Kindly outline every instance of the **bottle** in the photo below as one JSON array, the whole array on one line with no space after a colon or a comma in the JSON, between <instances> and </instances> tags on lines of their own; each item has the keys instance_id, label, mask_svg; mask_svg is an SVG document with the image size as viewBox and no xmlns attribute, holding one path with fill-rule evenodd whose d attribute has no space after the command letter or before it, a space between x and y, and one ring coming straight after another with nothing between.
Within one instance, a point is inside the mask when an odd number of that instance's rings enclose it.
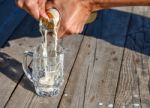
<instances>
[{"instance_id":1,"label":"bottle","mask_svg":"<svg viewBox=\"0 0 150 108\"><path fill-rule=\"evenodd\" d=\"M52 29L54 29L54 23L52 22L53 16L51 12L47 12L47 14L49 18L49 19L42 18L41 20L43 24L44 25L46 25L44 26L51 30ZM94 22L97 16L97 12L92 12L87 21L86 20L86 24L88 24ZM58 20L60 20L59 18ZM56 13L57 15L57 12ZM58 11L58 13L59 13L59 12ZM55 13L54 12L54 14L55 14Z\"/></svg>"}]
</instances>

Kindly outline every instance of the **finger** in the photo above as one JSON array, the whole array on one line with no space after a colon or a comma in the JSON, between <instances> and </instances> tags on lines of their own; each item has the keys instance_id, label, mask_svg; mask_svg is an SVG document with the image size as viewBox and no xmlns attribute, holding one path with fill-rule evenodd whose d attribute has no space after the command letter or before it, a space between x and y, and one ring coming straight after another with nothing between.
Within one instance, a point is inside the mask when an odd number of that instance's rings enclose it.
<instances>
[{"instance_id":1,"label":"finger","mask_svg":"<svg viewBox=\"0 0 150 108\"><path fill-rule=\"evenodd\" d=\"M16 3L18 7L23 8L24 2L24 0L17 0Z\"/></svg>"},{"instance_id":2,"label":"finger","mask_svg":"<svg viewBox=\"0 0 150 108\"><path fill-rule=\"evenodd\" d=\"M48 17L46 13L46 8L45 7L47 0L40 0L38 1L39 7L39 11L40 17L44 17L44 18L48 19Z\"/></svg>"},{"instance_id":3,"label":"finger","mask_svg":"<svg viewBox=\"0 0 150 108\"><path fill-rule=\"evenodd\" d=\"M42 17L46 19L50 19L49 18L46 13L45 10L41 9L43 10L40 9L39 11L40 17Z\"/></svg>"},{"instance_id":4,"label":"finger","mask_svg":"<svg viewBox=\"0 0 150 108\"><path fill-rule=\"evenodd\" d=\"M39 10L38 3L34 1L33 3L31 0L27 0L24 4L24 7L23 7L26 11L27 9L27 13L28 11L35 19L39 20Z\"/></svg>"},{"instance_id":5,"label":"finger","mask_svg":"<svg viewBox=\"0 0 150 108\"><path fill-rule=\"evenodd\" d=\"M39 20L39 14L38 15L34 15L34 13L31 12L31 10L26 5L23 6L23 9L37 20ZM38 13L39 13L39 12Z\"/></svg>"}]
</instances>

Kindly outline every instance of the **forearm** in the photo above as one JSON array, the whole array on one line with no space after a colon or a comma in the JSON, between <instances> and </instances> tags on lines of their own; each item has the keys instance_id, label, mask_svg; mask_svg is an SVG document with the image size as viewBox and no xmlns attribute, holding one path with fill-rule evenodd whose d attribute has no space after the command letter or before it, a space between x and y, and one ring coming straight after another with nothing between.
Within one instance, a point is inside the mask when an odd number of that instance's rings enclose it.
<instances>
[{"instance_id":1,"label":"forearm","mask_svg":"<svg viewBox=\"0 0 150 108\"><path fill-rule=\"evenodd\" d=\"M143 6L150 5L150 0L88 0L92 10L94 10L92 11L98 10L102 8L107 8L121 6Z\"/></svg>"}]
</instances>

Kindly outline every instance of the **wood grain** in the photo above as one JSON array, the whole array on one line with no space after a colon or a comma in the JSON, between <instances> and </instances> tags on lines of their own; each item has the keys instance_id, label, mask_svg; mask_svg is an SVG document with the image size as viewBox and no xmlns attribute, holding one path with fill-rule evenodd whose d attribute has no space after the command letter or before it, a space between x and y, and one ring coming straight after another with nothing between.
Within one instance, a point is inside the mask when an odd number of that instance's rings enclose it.
<instances>
[{"instance_id":1,"label":"wood grain","mask_svg":"<svg viewBox=\"0 0 150 108\"><path fill-rule=\"evenodd\" d=\"M134 108L133 105L133 95L134 91L136 91L138 92L134 94L138 97L135 98L139 98L139 93L137 83L138 83L136 79L135 78L135 69L133 59L131 59L132 55L132 53L131 52L127 50L126 52L125 50L125 56L123 60L124 60L122 66L120 75L119 80L117 92L115 102L115 108L120 108L124 106L126 108L126 107L129 108Z\"/></svg>"},{"instance_id":2,"label":"wood grain","mask_svg":"<svg viewBox=\"0 0 150 108\"><path fill-rule=\"evenodd\" d=\"M66 87L62 98L60 103L59 108L83 108L84 106L84 101L85 97L84 97L86 90L87 83L88 73L93 71L93 70L95 55L94 56L96 49L96 39L94 38L88 37L84 37L83 43L82 44L76 61L71 73L71 75L69 79Z\"/></svg>"},{"instance_id":3,"label":"wood grain","mask_svg":"<svg viewBox=\"0 0 150 108\"><path fill-rule=\"evenodd\" d=\"M150 107L148 103L149 103L149 94L148 83L149 85L149 74L148 70L149 70L148 62L149 58L147 54L148 49L146 49L149 41L148 42L144 42L147 41L144 39L149 39L148 36L148 34L144 25L144 21L149 20L148 17L149 17L148 14L149 7L133 7L133 13L132 18L131 18L128 32L127 41L125 47L126 47L123 60L120 76L117 89L115 104L115 108L121 108L123 103L125 108L148 108ZM143 90L143 97L141 94ZM145 73L144 77L142 74L144 74ZM138 15L140 14L141 16ZM144 69L143 68L144 65Z\"/></svg>"},{"instance_id":4,"label":"wood grain","mask_svg":"<svg viewBox=\"0 0 150 108\"><path fill-rule=\"evenodd\" d=\"M106 11L105 12L101 14L101 21L97 19L96 28L95 29L91 27L90 28L88 32L96 32L98 36L97 37L96 42L92 38L88 38L89 36L86 37L81 47L81 51L79 52L77 60L75 65L72 71L72 74L66 87L65 92L67 95L66 97L65 93L62 98L59 107L60 108L102 108L113 107L114 100L115 96L115 92L117 84L122 58L123 50L125 48L114 45L111 44L119 44L120 46L124 46L125 39L124 35L126 34L127 30L127 26L125 26L126 25L128 25L129 17L130 15L118 12L118 13ZM125 16L120 19L120 23L119 20L114 27L114 28L118 28L118 25L120 28L121 19L124 23L124 26L122 24L122 32L117 32L110 29L109 25L112 20L114 18L118 18L116 17L121 15ZM90 49L86 47L87 43L91 44L91 48ZM112 19L110 19L110 17L113 13L116 14L111 17ZM98 20L100 24L101 23L102 24L98 25ZM91 52L89 56L88 52ZM114 39L111 40L112 36ZM115 34L115 36L113 35L111 34ZM114 40L117 39L118 41ZM125 8L128 9L130 8Z\"/></svg>"},{"instance_id":5,"label":"wood grain","mask_svg":"<svg viewBox=\"0 0 150 108\"><path fill-rule=\"evenodd\" d=\"M96 58L93 69L90 73L89 71L89 76L88 78L85 99L84 108L102 108L113 107L113 106L115 95L116 88L119 74L120 67L122 55L123 53L123 48L119 48L103 41L101 40L97 40Z\"/></svg>"},{"instance_id":6,"label":"wood grain","mask_svg":"<svg viewBox=\"0 0 150 108\"><path fill-rule=\"evenodd\" d=\"M65 82L63 86L62 86L60 95L56 97L39 97L34 93L34 89L31 83L23 74L22 67L21 69L22 54L24 50L30 49L36 44L40 42L39 38L23 38L17 39L16 37L7 43L7 46L1 50L0 57L0 86L1 84L0 93L0 107L13 108L81 108L146 108L150 108L149 81L150 77L149 68L150 59L149 58L150 53L149 28L150 16L149 7L125 7L120 10L122 11L113 10L106 10L102 12L100 16L96 19L100 24L96 23L92 23L87 32L90 33L96 33L95 37L91 35L89 36L80 36L68 37L63 40L63 45L67 50L65 58L65 70L64 68L65 76L64 74ZM132 16L124 11L135 13Z\"/></svg>"},{"instance_id":7,"label":"wood grain","mask_svg":"<svg viewBox=\"0 0 150 108\"><path fill-rule=\"evenodd\" d=\"M22 39L18 39L9 41L5 47L0 50L0 86L1 84L0 91L0 107L3 108L9 99L15 88L22 77L23 73L21 62L22 60L22 56L25 49L29 49L30 47L38 42L38 39L33 38L35 42L33 44L33 39L23 38ZM29 42L28 43L28 44L25 43Z\"/></svg>"},{"instance_id":8,"label":"wood grain","mask_svg":"<svg viewBox=\"0 0 150 108\"><path fill-rule=\"evenodd\" d=\"M20 108L24 107L33 108L49 108L51 105L51 108L57 108L60 99L64 89L65 85L66 84L71 70L76 58L76 56L80 47L80 45L82 42L83 36L71 36L73 37L68 37L63 40L63 47L67 49L65 55L64 77L65 81L61 89L61 93L56 97L40 97L35 94L34 91L31 91L21 86L23 82L25 85L30 84L24 79L22 80L16 89L10 100L7 105L6 108L14 108L18 107ZM24 98L21 97L24 96Z\"/></svg>"},{"instance_id":9,"label":"wood grain","mask_svg":"<svg viewBox=\"0 0 150 108\"><path fill-rule=\"evenodd\" d=\"M141 107L144 108L150 108L150 70L149 72L150 66L150 56L149 58L150 54L150 34L149 30L150 30L149 26L150 18L149 19L150 15L150 11L149 13L150 7L146 7L142 9L142 7L140 11L136 6L134 9L138 14L138 12L143 13L144 18L143 16L141 19L139 17L139 21L141 21L141 26L139 31L138 29L136 35L135 33L135 38L137 38L135 44L136 47L135 48L139 50L140 50L140 54L136 54L135 52L134 61L136 61L138 62L135 62L136 70L139 81L139 92L141 93L139 93L141 100ZM139 38L140 36L140 40L137 40Z\"/></svg>"}]
</instances>

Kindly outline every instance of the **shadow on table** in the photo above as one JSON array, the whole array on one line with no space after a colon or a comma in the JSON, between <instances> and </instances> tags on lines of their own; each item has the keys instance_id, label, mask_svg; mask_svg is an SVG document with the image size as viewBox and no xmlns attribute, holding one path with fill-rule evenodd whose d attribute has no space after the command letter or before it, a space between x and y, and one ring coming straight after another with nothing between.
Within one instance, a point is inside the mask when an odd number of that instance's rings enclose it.
<instances>
[{"instance_id":1,"label":"shadow on table","mask_svg":"<svg viewBox=\"0 0 150 108\"><path fill-rule=\"evenodd\" d=\"M24 76L23 70L22 68L22 64L16 60L11 57L10 55L3 53L0 52L0 72L2 73L10 79L16 83L17 83L17 85L19 84L26 89L31 91L34 92L34 88L32 84L27 78L28 77ZM22 79L23 77L23 81Z\"/></svg>"},{"instance_id":2,"label":"shadow on table","mask_svg":"<svg viewBox=\"0 0 150 108\"><path fill-rule=\"evenodd\" d=\"M98 14L96 21L86 26L85 29L84 34L86 34L88 36L92 36L110 43L116 46L120 47L124 47L136 52L138 52L148 56L150 55L150 14L149 17L139 15L132 13L125 12L116 10L105 10L103 11L99 11Z\"/></svg>"},{"instance_id":3,"label":"shadow on table","mask_svg":"<svg viewBox=\"0 0 150 108\"><path fill-rule=\"evenodd\" d=\"M125 47L132 50L149 56L150 54L150 18L132 13L130 13L122 11L110 9L108 10L99 11L96 19L93 23L86 25L84 30L82 34L87 35L85 36L90 36L101 39L103 40L119 47ZM14 37L10 39L15 39L23 37L35 37L40 36L40 33L38 31L38 24L32 17L28 15L20 25L14 32L12 35ZM126 46L125 44L126 42Z\"/></svg>"},{"instance_id":4,"label":"shadow on table","mask_svg":"<svg viewBox=\"0 0 150 108\"><path fill-rule=\"evenodd\" d=\"M90 24L86 25L83 34L87 36L91 36L96 38L101 39L112 44L113 45L120 47L124 47L136 52L138 52L148 56L150 55L150 18L143 16L138 15L116 10L105 10L103 11L99 11L98 14L96 21ZM0 62L0 71L9 78L16 82L16 84L18 80L23 74L21 63L12 58L8 55L3 53L0 53L0 59L2 59ZM27 17L27 20L25 19L16 30L12 36L14 37L9 40L11 40L29 36L34 37L35 37L39 36L38 31L38 26L37 22L32 21L31 17ZM25 77L25 78L21 83L22 86L27 89L33 91L33 88ZM28 30L29 25L32 25L33 29L34 27L37 29L34 29ZM33 31L34 32L36 33L34 35Z\"/></svg>"}]
</instances>

